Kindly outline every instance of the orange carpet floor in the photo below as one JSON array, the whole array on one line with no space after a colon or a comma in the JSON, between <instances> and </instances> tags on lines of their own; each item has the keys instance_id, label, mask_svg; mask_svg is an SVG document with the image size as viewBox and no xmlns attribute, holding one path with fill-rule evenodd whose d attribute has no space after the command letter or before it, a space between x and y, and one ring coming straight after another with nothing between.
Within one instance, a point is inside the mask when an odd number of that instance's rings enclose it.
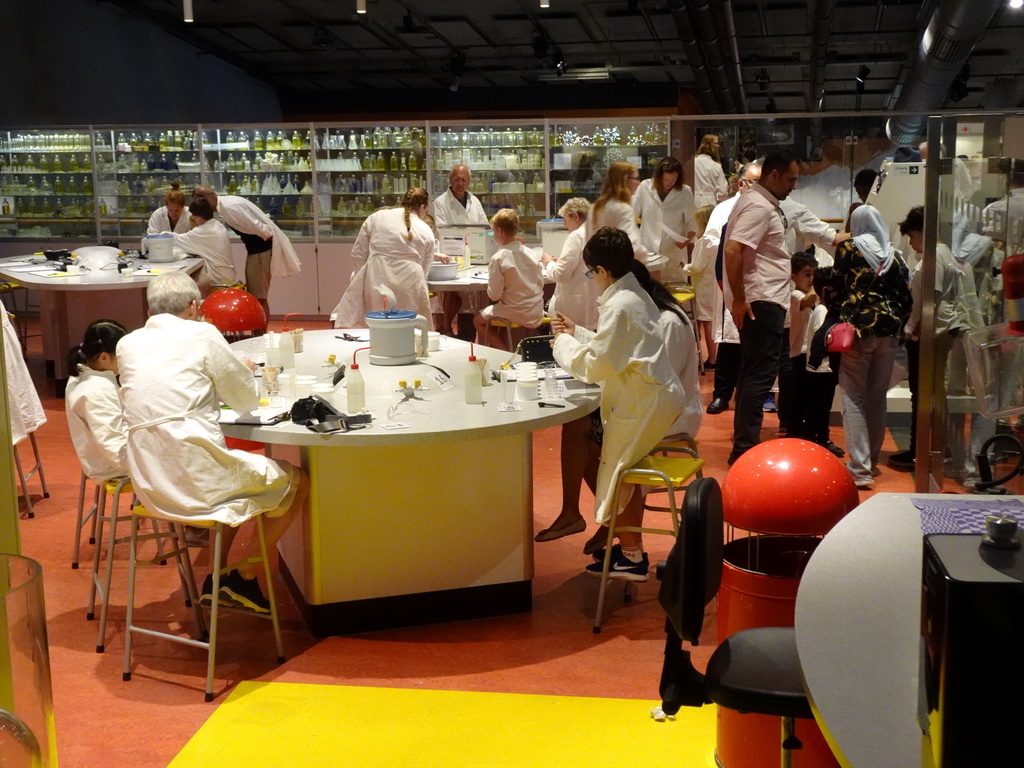
<instances>
[{"instance_id":1,"label":"orange carpet floor","mask_svg":"<svg viewBox=\"0 0 1024 768\"><path fill-rule=\"evenodd\" d=\"M37 517L21 521L22 553L43 563L59 757L62 768L95 768L99 766L166 767L240 681L256 681L639 699L657 702L665 622L656 600L657 581L639 585L633 604L623 605L619 596L610 600L612 612L600 636L591 632L598 582L581 571L591 560L580 553L589 532L537 545L533 611L528 614L314 641L307 633L280 580L287 661L276 666L267 622L235 613L222 621L214 703L204 703L205 654L200 650L144 638L137 641L133 680L122 682L127 564L122 554L116 562L105 654L96 654L96 622L85 621L92 547L84 543L82 568L70 568L80 469L68 436L63 401L53 397L53 380L45 380L38 338L30 340L29 362L50 421L37 432L51 498L41 499L36 482L31 480ZM543 528L558 514L560 502L557 428L534 434L535 529ZM180 599L177 575L170 567L146 569L140 573L140 603L150 613L191 620ZM706 418L698 439L708 475L723 481L731 442L732 411ZM912 477L883 467L875 491L912 492ZM714 646L714 610L706 617L705 644L696 650L697 665L702 667ZM669 537L649 536L646 543L653 563L667 554ZM764 437L776 437L777 418L767 414ZM458 552L437 552L438 564L458 561ZM710 399L711 375L701 380L705 402ZM842 429L836 428L832 439L843 445ZM897 450L889 437L882 454ZM583 508L591 508L592 500L584 490ZM338 712L338 718L353 718L353 713Z\"/></svg>"}]
</instances>

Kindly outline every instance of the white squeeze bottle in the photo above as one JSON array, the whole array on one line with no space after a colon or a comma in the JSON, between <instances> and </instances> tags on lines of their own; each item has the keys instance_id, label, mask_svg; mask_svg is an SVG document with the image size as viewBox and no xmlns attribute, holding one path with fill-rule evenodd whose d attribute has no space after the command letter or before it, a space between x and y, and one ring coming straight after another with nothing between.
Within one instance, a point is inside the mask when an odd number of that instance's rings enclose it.
<instances>
[{"instance_id":1,"label":"white squeeze bottle","mask_svg":"<svg viewBox=\"0 0 1024 768\"><path fill-rule=\"evenodd\" d=\"M482 385L480 368L477 363L477 359L473 354L473 346L471 343L471 352L468 358L465 370L465 404L480 404L483 402L482 397Z\"/></svg>"},{"instance_id":2,"label":"white squeeze bottle","mask_svg":"<svg viewBox=\"0 0 1024 768\"><path fill-rule=\"evenodd\" d=\"M295 362L294 341L292 335L288 332L283 332L278 334L279 353L280 365L285 369L294 368Z\"/></svg>"},{"instance_id":3,"label":"white squeeze bottle","mask_svg":"<svg viewBox=\"0 0 1024 768\"><path fill-rule=\"evenodd\" d=\"M277 334L271 331L266 334L266 363L272 365L276 365L280 364L280 349L278 345Z\"/></svg>"},{"instance_id":4,"label":"white squeeze bottle","mask_svg":"<svg viewBox=\"0 0 1024 768\"><path fill-rule=\"evenodd\" d=\"M350 415L359 413L365 409L365 386L363 377L357 363L353 362L346 376L347 408Z\"/></svg>"}]
</instances>

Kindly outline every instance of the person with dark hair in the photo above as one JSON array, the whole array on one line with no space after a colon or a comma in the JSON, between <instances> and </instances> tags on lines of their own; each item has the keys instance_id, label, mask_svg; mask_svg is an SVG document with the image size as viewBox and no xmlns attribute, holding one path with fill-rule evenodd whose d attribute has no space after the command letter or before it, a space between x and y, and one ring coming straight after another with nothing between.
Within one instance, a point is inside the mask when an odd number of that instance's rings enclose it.
<instances>
[{"instance_id":1,"label":"person with dark hair","mask_svg":"<svg viewBox=\"0 0 1024 768\"><path fill-rule=\"evenodd\" d=\"M641 286L636 274L647 269L633 258L633 246L625 232L607 227L599 229L584 247L583 258L601 293L597 332L581 327L560 313L553 322L554 356L561 367L585 382L602 384L601 418L603 433L600 464L595 489L596 521L603 525L610 519L612 506L619 503L614 490L620 473L652 450L686 410L685 396L660 332L658 307ZM624 532L620 535L621 548L612 559L611 577L646 582L650 565L639 534ZM635 525L639 516L632 505L618 517L622 525ZM599 564L595 575L602 573Z\"/></svg>"},{"instance_id":2,"label":"person with dark hair","mask_svg":"<svg viewBox=\"0 0 1024 768\"><path fill-rule=\"evenodd\" d=\"M411 188L405 194L401 206L374 212L363 223L353 245L352 253L357 265L352 273L349 284L335 309L334 328L366 328L365 313L383 308L382 296L376 287L382 285L394 292L398 306L388 308L411 310L425 317L432 317L426 275L435 257L435 241L431 227L421 218L426 214L427 194L422 188Z\"/></svg>"},{"instance_id":3,"label":"person with dark hair","mask_svg":"<svg viewBox=\"0 0 1024 768\"><path fill-rule=\"evenodd\" d=\"M124 326L114 320L99 320L90 324L84 334L83 341L68 352L66 363L69 378L65 395L65 406L71 439L85 475L94 481L101 482L128 474L126 453L128 437L117 379L118 371L117 344L128 332Z\"/></svg>"},{"instance_id":4,"label":"person with dark hair","mask_svg":"<svg viewBox=\"0 0 1024 768\"><path fill-rule=\"evenodd\" d=\"M854 179L854 189L859 199L858 201L852 203L849 208L845 228L848 233L851 219L854 210L865 203L873 187L878 176L878 172L869 168L864 168L857 173Z\"/></svg>"},{"instance_id":5,"label":"person with dark hair","mask_svg":"<svg viewBox=\"0 0 1024 768\"><path fill-rule=\"evenodd\" d=\"M238 281L227 230L221 222L213 218L213 210L209 202L203 198L195 198L189 209L189 219L192 226L185 234L173 232L174 244L186 252L198 256L204 261L195 279L203 295L208 295L214 287L232 286Z\"/></svg>"},{"instance_id":6,"label":"person with dark hair","mask_svg":"<svg viewBox=\"0 0 1024 768\"><path fill-rule=\"evenodd\" d=\"M651 252L666 256L669 260L663 271L663 279L668 281L685 280L683 268L688 260L687 248L693 241L696 235L696 225L694 218L696 207L692 191L683 181L681 164L674 157L665 157L658 161L651 179L642 181L633 196L633 211L640 221L639 231L642 244Z\"/></svg>"},{"instance_id":7,"label":"person with dark hair","mask_svg":"<svg viewBox=\"0 0 1024 768\"><path fill-rule=\"evenodd\" d=\"M196 198L207 199L214 213L218 213L225 224L238 234L246 248L245 282L247 291L257 298L269 321L270 311L268 298L272 277L284 277L300 272L301 265L290 240L265 212L248 199L237 195L218 195L210 186L195 187L193 194L193 205Z\"/></svg>"},{"instance_id":8,"label":"person with dark hair","mask_svg":"<svg viewBox=\"0 0 1024 768\"><path fill-rule=\"evenodd\" d=\"M738 376L733 445L728 461L730 465L744 453L759 442L763 416L763 406L778 372L783 343L785 318L790 299L791 257L785 242L787 223L778 205L795 189L799 173L799 163L791 152L785 150L769 154L762 163L760 180L754 184L750 193L740 197L729 217L724 255L727 294L726 303L739 333L742 361Z\"/></svg>"},{"instance_id":9,"label":"person with dark hair","mask_svg":"<svg viewBox=\"0 0 1024 768\"><path fill-rule=\"evenodd\" d=\"M831 267L823 267L815 270L813 277L813 293L819 300L809 311L809 317L804 324L800 355L794 358L793 367L797 375L797 409L795 421L797 437L822 445L841 459L846 453L829 439L829 423L838 377L841 355L827 352L824 336L834 323L838 321L839 301L844 291L844 279Z\"/></svg>"}]
</instances>

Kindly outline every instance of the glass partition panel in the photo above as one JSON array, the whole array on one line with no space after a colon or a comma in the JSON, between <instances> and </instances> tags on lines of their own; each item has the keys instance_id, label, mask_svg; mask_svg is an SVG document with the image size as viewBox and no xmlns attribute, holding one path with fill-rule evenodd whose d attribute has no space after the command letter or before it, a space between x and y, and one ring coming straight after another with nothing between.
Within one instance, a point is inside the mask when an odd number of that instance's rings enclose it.
<instances>
[{"instance_id":1,"label":"glass partition panel","mask_svg":"<svg viewBox=\"0 0 1024 768\"><path fill-rule=\"evenodd\" d=\"M10 131L0 131L0 237L96 241L96 213L94 205L93 157L88 126Z\"/></svg>"},{"instance_id":2,"label":"glass partition panel","mask_svg":"<svg viewBox=\"0 0 1024 768\"><path fill-rule=\"evenodd\" d=\"M519 213L521 230L527 233L535 233L537 221L547 216L545 196L545 127L542 121L528 122L476 123L432 123L429 132L431 167L429 194L432 200L448 191L448 175L455 164L467 165L471 172L469 191L478 197L488 218L502 208L511 207Z\"/></svg>"},{"instance_id":3,"label":"glass partition panel","mask_svg":"<svg viewBox=\"0 0 1024 768\"><path fill-rule=\"evenodd\" d=\"M426 126L407 124L389 127L376 125L316 126L315 161L317 176L317 216L320 237L355 236L365 218L378 208L400 204L407 189L426 186Z\"/></svg>"},{"instance_id":4,"label":"glass partition panel","mask_svg":"<svg viewBox=\"0 0 1024 768\"><path fill-rule=\"evenodd\" d=\"M302 240L314 237L314 197L312 157L313 153L311 126L307 124L292 125L203 127L202 142L204 180L218 193L245 196L268 214L290 239Z\"/></svg>"}]
</instances>

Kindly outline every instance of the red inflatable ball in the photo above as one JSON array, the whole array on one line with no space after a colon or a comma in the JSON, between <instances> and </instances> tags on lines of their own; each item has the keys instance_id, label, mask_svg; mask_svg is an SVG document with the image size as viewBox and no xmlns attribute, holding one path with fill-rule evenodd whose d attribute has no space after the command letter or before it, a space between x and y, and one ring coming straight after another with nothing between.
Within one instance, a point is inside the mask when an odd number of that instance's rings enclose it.
<instances>
[{"instance_id":1,"label":"red inflatable ball","mask_svg":"<svg viewBox=\"0 0 1024 768\"><path fill-rule=\"evenodd\" d=\"M724 520L738 528L761 533L785 535L819 535L827 533L835 524L860 503L858 492L851 476L842 461L824 447L805 440L786 438L762 442L739 457L727 473L722 489Z\"/></svg>"},{"instance_id":2,"label":"red inflatable ball","mask_svg":"<svg viewBox=\"0 0 1024 768\"><path fill-rule=\"evenodd\" d=\"M202 302L201 311L204 319L223 333L233 333L246 331L263 330L266 326L266 317L263 309L258 300L246 291L230 288L223 288L212 293Z\"/></svg>"}]
</instances>

